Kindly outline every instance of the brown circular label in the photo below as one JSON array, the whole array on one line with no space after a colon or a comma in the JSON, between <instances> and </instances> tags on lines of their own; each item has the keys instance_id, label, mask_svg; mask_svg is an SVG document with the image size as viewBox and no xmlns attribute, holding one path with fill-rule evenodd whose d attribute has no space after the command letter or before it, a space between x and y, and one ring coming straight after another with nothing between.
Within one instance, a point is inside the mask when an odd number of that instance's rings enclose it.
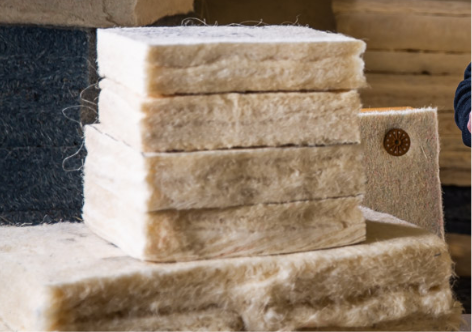
<instances>
[{"instance_id":1,"label":"brown circular label","mask_svg":"<svg viewBox=\"0 0 472 332\"><path fill-rule=\"evenodd\" d=\"M391 155L396 156L402 156L408 152L411 144L409 135L405 131L401 129L392 129L385 134L384 143L384 147L387 152Z\"/></svg>"}]
</instances>

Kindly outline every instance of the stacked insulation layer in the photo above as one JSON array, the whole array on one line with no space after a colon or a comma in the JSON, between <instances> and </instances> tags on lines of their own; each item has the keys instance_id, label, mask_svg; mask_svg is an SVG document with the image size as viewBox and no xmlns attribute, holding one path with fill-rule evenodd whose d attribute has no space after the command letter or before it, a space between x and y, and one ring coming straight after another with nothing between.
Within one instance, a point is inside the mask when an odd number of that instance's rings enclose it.
<instances>
[{"instance_id":1,"label":"stacked insulation layer","mask_svg":"<svg viewBox=\"0 0 472 332\"><path fill-rule=\"evenodd\" d=\"M452 272L451 263L446 244L436 236L423 229L414 227L391 216L366 210L365 214L369 231L365 243L353 246L301 253L263 257L248 257L162 264L143 262L128 257L119 249L95 236L82 224L64 223L34 227L1 227L0 232L0 286L0 319L12 330L33 330L42 331L59 330L80 331L147 330L151 331L172 330L223 330L228 331L283 330L366 331L375 330L398 331L448 331L459 330L461 307L454 301L449 284Z\"/></svg>"},{"instance_id":2,"label":"stacked insulation layer","mask_svg":"<svg viewBox=\"0 0 472 332\"><path fill-rule=\"evenodd\" d=\"M276 254L311 250L357 243L365 239L365 221L358 207L365 189L357 114L361 106L356 89L365 85L361 55L365 48L365 43L351 38L301 27L268 26L264 27L191 27L98 30L98 59L102 90L99 101L99 124L86 128L85 198L84 221L95 232L116 244L135 258L159 261L181 261L205 258Z\"/></svg>"}]
</instances>

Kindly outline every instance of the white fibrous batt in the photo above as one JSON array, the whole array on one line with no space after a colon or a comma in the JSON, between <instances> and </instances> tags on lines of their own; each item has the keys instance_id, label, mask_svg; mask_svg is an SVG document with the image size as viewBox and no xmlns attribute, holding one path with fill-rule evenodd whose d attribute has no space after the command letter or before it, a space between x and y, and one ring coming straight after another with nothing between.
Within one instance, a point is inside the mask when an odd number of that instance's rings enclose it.
<instances>
[{"instance_id":1,"label":"white fibrous batt","mask_svg":"<svg viewBox=\"0 0 472 332\"><path fill-rule=\"evenodd\" d=\"M363 72L364 63L360 56L365 50L365 42L337 34L318 31L306 27L272 26L257 27L229 26L191 26L189 27L172 27L99 30L97 44L98 59L100 75L125 85L130 89L143 96L257 91L346 90L356 89L365 85L365 80Z\"/></svg>"},{"instance_id":2,"label":"white fibrous batt","mask_svg":"<svg viewBox=\"0 0 472 332\"><path fill-rule=\"evenodd\" d=\"M365 176L363 172L361 146L352 144L328 146L245 149L168 153L142 153L100 131L100 124L86 127L86 145L88 153L85 165L85 177L92 177L97 184L119 196L142 211L152 211L172 209L217 208L265 203L275 203L352 196L364 193Z\"/></svg>"},{"instance_id":3,"label":"white fibrous batt","mask_svg":"<svg viewBox=\"0 0 472 332\"><path fill-rule=\"evenodd\" d=\"M87 226L96 233L117 245L128 254L139 259L155 261L185 261L208 258L265 255L298 252L348 245L365 240L365 221L358 206L361 201L362 196L319 200L269 204L260 204L218 209L167 210L152 212L144 212L137 209L107 190L103 189L92 179L85 177L85 203L83 211L83 218Z\"/></svg>"},{"instance_id":4,"label":"white fibrous batt","mask_svg":"<svg viewBox=\"0 0 472 332\"><path fill-rule=\"evenodd\" d=\"M284 255L208 260L169 264L142 262L126 256L121 250L92 234L85 225L65 223L33 227L3 227L0 232L0 286L0 319L13 329L38 330L266 330L371 330L380 325L387 330L401 326L422 330L453 330L459 328L461 307L454 301L449 284L452 263L445 243L435 235L385 214L364 210L364 215L367 220L367 241L362 244L332 249Z\"/></svg>"},{"instance_id":5,"label":"white fibrous batt","mask_svg":"<svg viewBox=\"0 0 472 332\"><path fill-rule=\"evenodd\" d=\"M361 106L357 91L341 92L235 93L155 97L142 97L122 85L105 78L100 84L101 90L99 102L100 123L103 129L112 136L127 143L139 151L149 152L209 150L247 147L327 145L350 143L356 143L360 141L357 115Z\"/></svg>"}]
</instances>

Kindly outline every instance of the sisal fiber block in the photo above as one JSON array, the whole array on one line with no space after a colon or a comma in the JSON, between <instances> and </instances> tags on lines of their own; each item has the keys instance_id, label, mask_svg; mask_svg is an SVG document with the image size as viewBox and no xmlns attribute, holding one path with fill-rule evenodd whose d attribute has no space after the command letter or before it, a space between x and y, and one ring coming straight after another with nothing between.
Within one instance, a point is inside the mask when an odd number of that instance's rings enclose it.
<instances>
[{"instance_id":1,"label":"sisal fiber block","mask_svg":"<svg viewBox=\"0 0 472 332\"><path fill-rule=\"evenodd\" d=\"M437 75L463 75L465 65L470 61L471 53L453 53L431 52L426 52L410 50L411 51L369 50L364 55L364 59L367 72L401 74L414 74Z\"/></svg>"},{"instance_id":2,"label":"sisal fiber block","mask_svg":"<svg viewBox=\"0 0 472 332\"><path fill-rule=\"evenodd\" d=\"M446 75L442 76L418 75L410 75L378 74L372 73L366 75L369 87L360 91L362 103L364 107L375 108L382 107L398 107L409 106L417 108L430 107L428 106L437 107L440 112L449 111L454 109L454 101L455 91L459 82L463 79L461 75Z\"/></svg>"},{"instance_id":3,"label":"sisal fiber block","mask_svg":"<svg viewBox=\"0 0 472 332\"><path fill-rule=\"evenodd\" d=\"M357 113L360 109L360 100L356 91L345 92L285 93L242 93L195 95L151 98L143 98L115 82L105 79L100 83L101 89L99 104L101 126L111 135L144 152L209 150L239 147L251 147L297 145L329 145L360 142Z\"/></svg>"},{"instance_id":4,"label":"sisal fiber block","mask_svg":"<svg viewBox=\"0 0 472 332\"><path fill-rule=\"evenodd\" d=\"M85 27L139 26L152 24L159 19L166 16L189 13L193 8L193 0L187 0L83 0L79 1L69 0L37 0L33 1L25 0L3 0L0 4L0 23L7 24L28 24Z\"/></svg>"},{"instance_id":5,"label":"sisal fiber block","mask_svg":"<svg viewBox=\"0 0 472 332\"><path fill-rule=\"evenodd\" d=\"M382 111L366 110L360 113L361 137L364 150L364 164L366 169L367 181L365 198L363 204L369 208L391 214L420 226L442 237L444 236L444 230L442 210L442 196L439 175L439 142L436 109L426 108L422 109L387 110ZM410 147L407 153L401 156L394 156L388 153L384 146L385 135L392 129L402 129L409 135Z\"/></svg>"},{"instance_id":6,"label":"sisal fiber block","mask_svg":"<svg viewBox=\"0 0 472 332\"><path fill-rule=\"evenodd\" d=\"M297 147L246 149L169 153L142 153L102 132L100 125L86 126L86 145L88 153L85 164L85 176L127 201L141 211L149 211L175 209L218 208L265 203L275 203L351 196L363 193L364 177L360 145L342 145L318 147Z\"/></svg>"},{"instance_id":7,"label":"sisal fiber block","mask_svg":"<svg viewBox=\"0 0 472 332\"><path fill-rule=\"evenodd\" d=\"M438 326L457 330L460 322L460 307L454 302L449 283L451 272L451 260L445 243L433 234L387 215L364 210L367 221L367 242L358 245L296 254L209 260L170 264L159 264L139 261L126 256L122 251L92 234L85 225L64 223L34 227L3 227L0 232L0 319L14 329L39 330L110 330L119 329L142 330L195 329L256 330L295 330L304 328L371 329L378 324L387 324L415 316L427 317L418 328L425 330ZM448 325L443 321L448 316Z\"/></svg>"},{"instance_id":8,"label":"sisal fiber block","mask_svg":"<svg viewBox=\"0 0 472 332\"><path fill-rule=\"evenodd\" d=\"M364 63L360 56L365 50L364 42L337 34L322 32L305 27L283 26L246 27L242 26L189 26L185 27L163 27L97 30L99 74L120 83L144 96L207 93L260 91L340 90L356 89L365 85L363 71Z\"/></svg>"},{"instance_id":9,"label":"sisal fiber block","mask_svg":"<svg viewBox=\"0 0 472 332\"><path fill-rule=\"evenodd\" d=\"M358 207L362 197L352 197L314 201L307 201L279 204L264 204L218 209L168 210L148 213L137 210L112 193L104 189L86 177L84 187L85 204L83 210L83 218L85 223L92 231L118 246L129 255L138 259L156 261L185 261L217 257L232 257L291 253L352 244L365 240L365 222L362 214Z\"/></svg>"},{"instance_id":10,"label":"sisal fiber block","mask_svg":"<svg viewBox=\"0 0 472 332\"><path fill-rule=\"evenodd\" d=\"M419 50L460 53L470 53L471 45L470 31L471 17L471 7L470 2L462 1L427 1L423 0L417 1L398 0L394 1L388 0L335 0L332 7L336 17L338 32L357 38L365 38L370 50Z\"/></svg>"}]
</instances>

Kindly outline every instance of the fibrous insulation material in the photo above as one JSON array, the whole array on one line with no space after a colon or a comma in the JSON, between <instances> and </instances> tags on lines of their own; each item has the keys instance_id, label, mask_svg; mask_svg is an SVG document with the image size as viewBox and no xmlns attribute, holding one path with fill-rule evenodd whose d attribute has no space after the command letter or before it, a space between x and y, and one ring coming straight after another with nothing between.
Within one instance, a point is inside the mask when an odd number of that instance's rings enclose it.
<instances>
[{"instance_id":1,"label":"fibrous insulation material","mask_svg":"<svg viewBox=\"0 0 472 332\"><path fill-rule=\"evenodd\" d=\"M265 26L261 27L227 26L187 26L185 27L152 27L128 29L116 29L98 30L97 37L98 62L100 75L122 84L144 96L207 93L262 91L339 90L356 89L365 85L363 70L364 64L360 56L365 51L365 43L343 35L317 31L306 27L292 26Z\"/></svg>"},{"instance_id":2,"label":"fibrous insulation material","mask_svg":"<svg viewBox=\"0 0 472 332\"><path fill-rule=\"evenodd\" d=\"M439 176L439 145L437 115L436 109L428 108L424 109L413 109L374 111L367 111L360 113L361 134L364 151L364 163L366 171L367 181L365 198L363 204L369 208L391 214L420 226L442 237L444 236L444 227L442 209L442 194ZM410 149L404 156L391 156L385 149L383 145L386 133L392 129L402 129L410 136Z\"/></svg>"},{"instance_id":3,"label":"fibrous insulation material","mask_svg":"<svg viewBox=\"0 0 472 332\"><path fill-rule=\"evenodd\" d=\"M141 211L150 211L176 209L219 208L266 203L276 203L353 196L363 193L365 179L360 145L352 144L329 146L244 149L174 153L142 153L102 132L100 125L86 126L86 146L88 153L85 164L85 176L133 205Z\"/></svg>"},{"instance_id":4,"label":"fibrous insulation material","mask_svg":"<svg viewBox=\"0 0 472 332\"><path fill-rule=\"evenodd\" d=\"M28 330L186 330L200 329L223 330L284 330L326 328L337 330L364 329L398 324L412 317L422 317L414 327L420 330L439 328L458 329L460 321L460 309L454 301L449 284L452 263L444 242L435 235L388 215L366 210L364 214L367 220L367 242L358 245L296 254L211 260L169 264L146 263L128 257L119 249L95 236L82 224L61 224L19 228L3 227L0 232L0 319L13 329Z\"/></svg>"},{"instance_id":5,"label":"fibrous insulation material","mask_svg":"<svg viewBox=\"0 0 472 332\"><path fill-rule=\"evenodd\" d=\"M298 145L329 145L360 142L357 115L360 108L360 100L356 91L341 92L240 93L195 95L150 98L141 97L129 89L108 79L100 81L101 92L99 101L100 121L103 128L114 137L125 142L141 152L210 150L240 147L252 147Z\"/></svg>"},{"instance_id":6,"label":"fibrous insulation material","mask_svg":"<svg viewBox=\"0 0 472 332\"><path fill-rule=\"evenodd\" d=\"M347 197L343 198L275 204L265 204L219 209L169 210L148 213L137 210L112 193L102 188L86 177L85 182L85 203L82 217L91 230L120 247L128 254L138 259L157 261L185 261L215 257L229 257L263 255L308 251L317 249L342 246L365 241L365 220L358 206L362 197Z\"/></svg>"}]
</instances>

